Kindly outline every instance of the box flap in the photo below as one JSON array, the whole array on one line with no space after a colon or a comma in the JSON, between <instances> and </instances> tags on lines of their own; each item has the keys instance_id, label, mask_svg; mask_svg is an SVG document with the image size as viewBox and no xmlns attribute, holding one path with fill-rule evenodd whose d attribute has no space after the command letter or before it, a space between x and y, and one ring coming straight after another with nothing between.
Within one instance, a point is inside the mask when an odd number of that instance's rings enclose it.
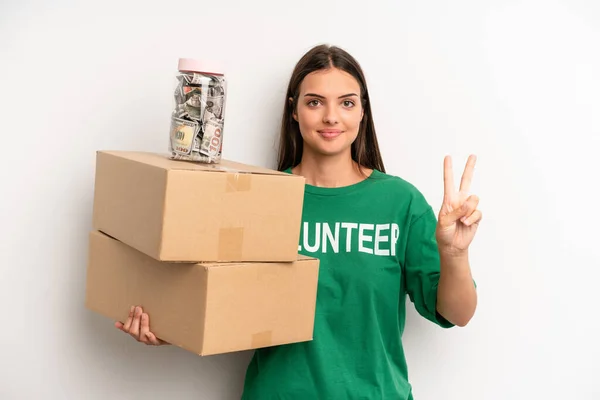
<instances>
[{"instance_id":1,"label":"box flap","mask_svg":"<svg viewBox=\"0 0 600 400\"><path fill-rule=\"evenodd\" d=\"M188 161L176 160L172 160L168 154L164 153L159 153L135 151L106 151L98 151L98 152L108 154L151 165L162 168L166 170L188 170L241 173L247 173L269 175L278 175L296 177L290 174L266 168L245 164L223 159L217 164L211 164Z\"/></svg>"},{"instance_id":2,"label":"box flap","mask_svg":"<svg viewBox=\"0 0 600 400\"><path fill-rule=\"evenodd\" d=\"M295 262L282 262L264 261L260 262L256 261L246 262L216 262L212 261L210 262L195 262L195 264L200 265L206 269L206 270L210 270L216 268L228 268L244 266L257 264L274 265L280 264L289 266ZM314 257L310 257L298 254L297 258L296 263L301 263L308 262L319 261L319 259ZM183 264L188 264L191 262L180 262Z\"/></svg>"}]
</instances>

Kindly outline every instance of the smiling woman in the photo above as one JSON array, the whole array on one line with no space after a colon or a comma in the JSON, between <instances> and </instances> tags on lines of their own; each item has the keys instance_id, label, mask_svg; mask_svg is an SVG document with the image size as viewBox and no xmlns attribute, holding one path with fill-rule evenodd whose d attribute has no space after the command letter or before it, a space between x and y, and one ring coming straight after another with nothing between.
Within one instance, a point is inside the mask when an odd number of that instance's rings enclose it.
<instances>
[{"instance_id":1,"label":"smiling woman","mask_svg":"<svg viewBox=\"0 0 600 400\"><path fill-rule=\"evenodd\" d=\"M298 62L292 74L287 91L287 100L283 112L278 169L295 168L293 172L302 175L302 168L296 168L300 162L318 164L310 161L322 155L337 156L332 159L343 160L357 176L350 180L356 182L365 178L374 168L385 173L385 168L379 151L365 76L360 66L353 57L343 50L332 46L317 46L305 54Z\"/></svg>"},{"instance_id":2,"label":"smiling woman","mask_svg":"<svg viewBox=\"0 0 600 400\"><path fill-rule=\"evenodd\" d=\"M475 158L470 158L459 193L452 187L450 158L445 159L445 201L438 224L432 208L417 189L403 179L386 174L377 141L367 86L361 67L348 53L337 47L317 46L302 57L294 69L288 88L280 135L279 170L304 176L306 180L301 238L298 252L319 258L321 264L313 341L257 350L248 368L243 396L244 400L293 399L413 399L401 339L405 321L405 299L408 294L421 316L443 327L466 324L475 311L476 295L466 254L482 214L476 209L477 197L467 195Z\"/></svg>"},{"instance_id":3,"label":"smiling woman","mask_svg":"<svg viewBox=\"0 0 600 400\"><path fill-rule=\"evenodd\" d=\"M467 324L475 311L476 295L468 259L468 250L482 215L477 209L478 197L468 194L475 158L469 159L458 193L453 187L451 159L445 158L444 201L437 220L432 208L418 189L405 180L385 173L376 137L367 87L360 65L347 53L338 47L317 46L300 59L292 74L286 95L280 141L279 170L304 176L306 180L299 253L319 258L320 262L317 302L314 325L314 341L257 349L247 369L243 395L243 400L299 399L413 399L402 342L406 314L405 301L407 295L423 317L442 327ZM125 323L116 326L147 344L163 344L150 332L148 315L138 309Z\"/></svg>"}]
</instances>

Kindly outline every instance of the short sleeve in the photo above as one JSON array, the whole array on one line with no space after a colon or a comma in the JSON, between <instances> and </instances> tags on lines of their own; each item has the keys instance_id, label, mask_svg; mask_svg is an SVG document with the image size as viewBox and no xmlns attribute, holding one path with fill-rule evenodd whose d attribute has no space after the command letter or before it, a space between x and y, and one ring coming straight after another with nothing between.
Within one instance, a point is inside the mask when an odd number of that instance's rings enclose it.
<instances>
[{"instance_id":1,"label":"short sleeve","mask_svg":"<svg viewBox=\"0 0 600 400\"><path fill-rule=\"evenodd\" d=\"M455 326L436 311L437 297L437 291L440 275L440 260L435 233L437 220L432 208L428 207L426 211L421 214L414 216L409 226L407 241L404 269L406 290L418 313L428 320L444 328L449 328Z\"/></svg>"}]
</instances>

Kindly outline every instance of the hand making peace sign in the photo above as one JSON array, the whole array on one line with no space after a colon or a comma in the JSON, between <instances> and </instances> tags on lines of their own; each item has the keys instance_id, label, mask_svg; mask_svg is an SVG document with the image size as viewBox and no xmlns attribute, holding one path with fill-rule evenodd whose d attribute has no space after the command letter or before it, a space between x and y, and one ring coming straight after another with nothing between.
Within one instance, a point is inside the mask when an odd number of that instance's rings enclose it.
<instances>
[{"instance_id":1,"label":"hand making peace sign","mask_svg":"<svg viewBox=\"0 0 600 400\"><path fill-rule=\"evenodd\" d=\"M477 208L480 199L475 195L469 195L471 181L476 160L476 156L471 155L468 159L461 181L460 187L457 192L454 185L452 162L450 156L446 156L444 160L444 200L438 218L438 222L436 230L436 237L440 251L450 254L456 255L460 255L466 252L475 235L479 223L482 217L482 213Z\"/></svg>"}]
</instances>

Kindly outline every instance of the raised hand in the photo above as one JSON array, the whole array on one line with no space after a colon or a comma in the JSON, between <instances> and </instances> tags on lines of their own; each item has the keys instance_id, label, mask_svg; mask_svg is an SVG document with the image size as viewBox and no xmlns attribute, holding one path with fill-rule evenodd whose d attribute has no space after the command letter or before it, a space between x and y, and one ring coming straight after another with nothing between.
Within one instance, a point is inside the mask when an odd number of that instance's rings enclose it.
<instances>
[{"instance_id":1,"label":"raised hand","mask_svg":"<svg viewBox=\"0 0 600 400\"><path fill-rule=\"evenodd\" d=\"M438 224L436 230L436 237L440 251L454 255L460 255L466 253L476 233L479 223L482 218L482 213L477 208L480 199L475 195L469 195L471 182L476 161L476 156L471 155L468 159L462 176L459 191L455 190L453 174L452 161L451 156L446 156L444 160L444 198L442 206L438 216Z\"/></svg>"}]
</instances>

